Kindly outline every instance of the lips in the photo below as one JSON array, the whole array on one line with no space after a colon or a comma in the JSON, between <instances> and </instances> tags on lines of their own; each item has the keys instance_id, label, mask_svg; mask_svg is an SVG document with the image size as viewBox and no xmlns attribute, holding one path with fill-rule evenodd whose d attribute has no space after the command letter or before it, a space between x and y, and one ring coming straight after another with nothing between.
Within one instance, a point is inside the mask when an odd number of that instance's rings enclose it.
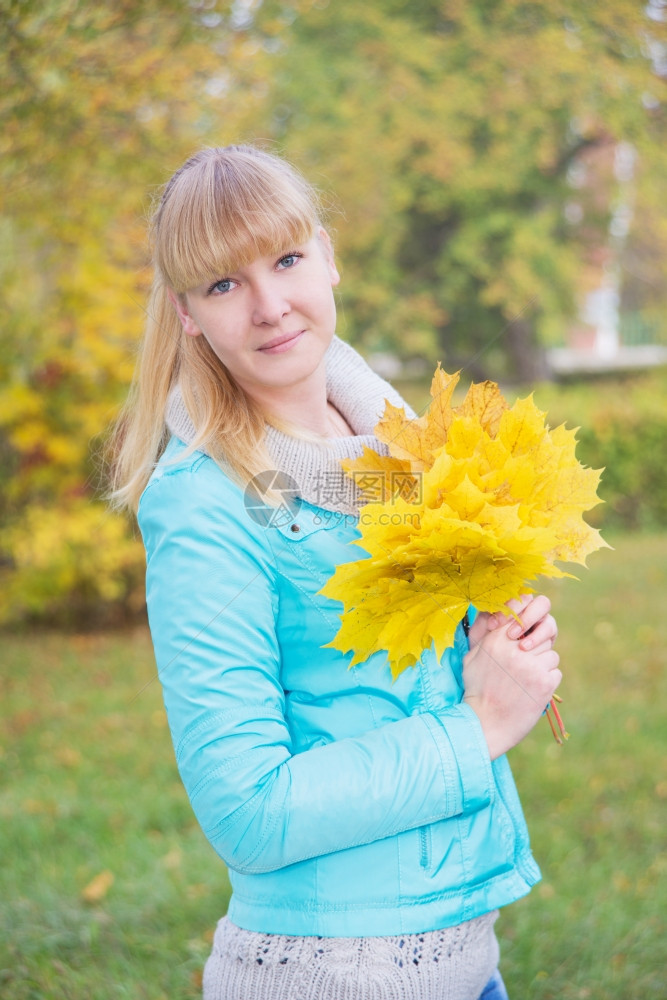
<instances>
[{"instance_id":1,"label":"lips","mask_svg":"<svg viewBox=\"0 0 667 1000\"><path fill-rule=\"evenodd\" d=\"M299 330L279 335L262 345L258 350L264 353L279 353L290 349L301 337L305 331Z\"/></svg>"}]
</instances>

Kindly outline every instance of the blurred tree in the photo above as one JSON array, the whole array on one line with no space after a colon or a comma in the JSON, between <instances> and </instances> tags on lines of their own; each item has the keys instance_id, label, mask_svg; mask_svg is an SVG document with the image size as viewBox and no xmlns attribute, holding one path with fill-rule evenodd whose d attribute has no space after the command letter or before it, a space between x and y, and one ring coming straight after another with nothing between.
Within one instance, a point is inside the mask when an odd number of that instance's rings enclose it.
<instances>
[{"instance_id":1,"label":"blurred tree","mask_svg":"<svg viewBox=\"0 0 667 1000\"><path fill-rule=\"evenodd\" d=\"M666 119L661 90L664 84L665 5L655 1L651 19L635 0L609 0L604 5L503 0L377 0L373 3L265 0L245 29L250 36L273 32L278 19L292 21L274 60L265 128L312 177L334 186L345 213L338 236L344 270L343 300L351 337L369 348L393 348L404 354L440 351L449 368L466 362L473 374L512 374L527 382L544 373L539 346L557 336L574 309L579 277L589 252L605 238L610 198L571 188L580 160L589 151L623 139L637 146L647 177L663 155ZM663 206L655 183L653 213Z\"/></svg>"},{"instance_id":2,"label":"blurred tree","mask_svg":"<svg viewBox=\"0 0 667 1000\"><path fill-rule=\"evenodd\" d=\"M547 341L571 310L589 248L596 246L609 221L605 181L576 187L579 168L586 158L622 137L639 152L637 212L646 225L640 241L628 240L628 260L651 272L653 311L659 311L664 291L651 251L662 214L665 115L661 92L665 71L665 4L654 0L644 9L632 0L609 0L605 5L550 4L502 0L367 0L117 0L0 0L0 289L4 306L0 335L0 623L34 617L79 620L104 608L130 608L142 605L143 553L123 521L109 514L97 497L99 440L127 389L143 319L147 274L144 223L151 195L192 150L203 144L256 139L283 149L326 194L333 189L345 211L333 215L344 275L341 317L349 336L365 348L441 357L449 369L466 363L473 374L515 372L529 380L540 371L538 343Z\"/></svg>"},{"instance_id":3,"label":"blurred tree","mask_svg":"<svg viewBox=\"0 0 667 1000\"><path fill-rule=\"evenodd\" d=\"M121 521L95 499L99 468L95 453L131 378L148 282L144 221L151 195L193 149L208 141L230 141L237 136L237 117L259 95L254 70L263 53L248 53L250 41L237 31L219 31L220 15L211 14L207 4L177 0L125 0L112 4L72 0L0 0L0 120L0 286L4 306L0 339L0 622L33 616L78 619L96 615L99 606L140 607L143 597L143 552Z\"/></svg>"}]
</instances>

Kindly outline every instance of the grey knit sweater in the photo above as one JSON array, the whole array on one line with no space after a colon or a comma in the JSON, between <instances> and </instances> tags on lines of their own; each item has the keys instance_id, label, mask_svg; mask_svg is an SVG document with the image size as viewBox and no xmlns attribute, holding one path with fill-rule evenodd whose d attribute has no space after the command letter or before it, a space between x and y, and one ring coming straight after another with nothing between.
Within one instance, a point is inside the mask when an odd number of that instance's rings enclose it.
<instances>
[{"instance_id":1,"label":"grey knit sweater","mask_svg":"<svg viewBox=\"0 0 667 1000\"><path fill-rule=\"evenodd\" d=\"M262 934L238 928L227 918L220 920L204 975L204 1000L477 1000L498 963L498 947L493 928L497 915L496 911L458 926L424 933L389 937L345 938L296 937ZM398 407L406 404L389 384L377 376L355 350L336 337L327 353L327 397L354 430L354 436L316 441L297 439L268 426L265 443L277 470L288 474L296 481L302 498L327 509L348 513L358 512L358 500L353 482L341 471L340 459L361 456L364 446L386 455L389 450L373 435L374 428L384 410L387 399ZM171 394L167 411L168 430L189 445L197 433L177 388Z\"/></svg>"},{"instance_id":2,"label":"grey knit sweater","mask_svg":"<svg viewBox=\"0 0 667 1000\"><path fill-rule=\"evenodd\" d=\"M356 514L358 510L354 484L342 471L340 459L360 456L366 446L386 456L388 447L374 437L374 428L384 411L386 399L396 406L404 406L408 415L414 415L392 386L374 373L356 351L338 338L334 338L326 355L327 373L327 397L356 433L352 437L330 438L317 441L292 437L271 426L266 429L266 448L275 461L275 470L289 474L298 483L301 498L326 509ZM195 428L185 406L179 390L175 388L169 399L166 418L169 431L188 444L194 440Z\"/></svg>"}]
</instances>

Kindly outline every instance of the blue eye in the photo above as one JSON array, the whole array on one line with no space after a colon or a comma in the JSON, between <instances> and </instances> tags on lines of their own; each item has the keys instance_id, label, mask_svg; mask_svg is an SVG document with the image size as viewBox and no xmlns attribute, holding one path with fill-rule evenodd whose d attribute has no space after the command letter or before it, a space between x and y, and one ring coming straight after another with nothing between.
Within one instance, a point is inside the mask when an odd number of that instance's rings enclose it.
<instances>
[{"instance_id":1,"label":"blue eye","mask_svg":"<svg viewBox=\"0 0 667 1000\"><path fill-rule=\"evenodd\" d=\"M295 266L298 261L303 255L295 252L294 253L290 253L280 258L277 266L283 269L288 269Z\"/></svg>"},{"instance_id":2,"label":"blue eye","mask_svg":"<svg viewBox=\"0 0 667 1000\"><path fill-rule=\"evenodd\" d=\"M227 293L231 290L233 283L231 279L221 279L210 286L208 294L216 293L221 294Z\"/></svg>"}]
</instances>

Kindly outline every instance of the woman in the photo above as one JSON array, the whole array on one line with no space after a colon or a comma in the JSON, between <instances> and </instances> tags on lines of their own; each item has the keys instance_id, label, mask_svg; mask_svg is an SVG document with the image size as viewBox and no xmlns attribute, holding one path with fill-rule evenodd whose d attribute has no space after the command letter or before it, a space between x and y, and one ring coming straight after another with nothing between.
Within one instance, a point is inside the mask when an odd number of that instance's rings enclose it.
<instances>
[{"instance_id":1,"label":"woman","mask_svg":"<svg viewBox=\"0 0 667 1000\"><path fill-rule=\"evenodd\" d=\"M339 605L318 593L338 563L356 558L358 495L341 470L340 459L360 455L364 445L386 453L372 432L387 400L403 402L335 333L334 287L340 282L330 240L322 225L313 191L284 161L250 146L198 152L168 182L154 217L155 278L140 371L120 428L116 500L136 509L147 552L147 599L151 632L179 769L200 825L229 870L233 892L227 917L220 921L203 980L206 1000L438 997L459 1000L506 997L497 969L498 947L493 930L498 908L525 894L539 877L505 753L532 729L562 678L553 644L557 630L544 596L515 605L522 623L512 617L479 615L470 629L462 624L440 663L431 649L393 683L385 656L377 654L349 670L349 658L328 647L339 626Z\"/></svg>"}]
</instances>

